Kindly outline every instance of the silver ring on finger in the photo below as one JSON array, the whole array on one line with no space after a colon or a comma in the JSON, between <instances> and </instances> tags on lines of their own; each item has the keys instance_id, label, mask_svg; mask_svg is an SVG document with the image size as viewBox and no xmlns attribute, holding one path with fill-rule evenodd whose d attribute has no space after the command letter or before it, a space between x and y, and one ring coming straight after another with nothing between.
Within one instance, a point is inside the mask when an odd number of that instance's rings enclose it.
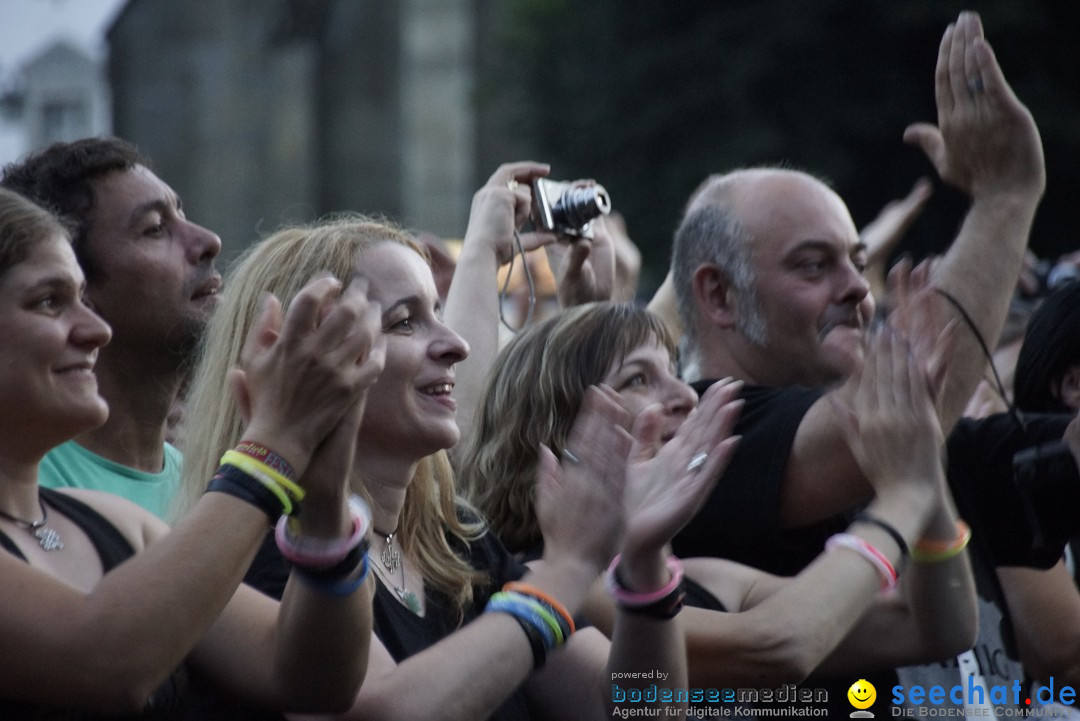
<instances>
[{"instance_id":1,"label":"silver ring on finger","mask_svg":"<svg viewBox=\"0 0 1080 721\"><path fill-rule=\"evenodd\" d=\"M705 463L708 457L707 453L702 451L694 455L689 462L686 468L686 472L695 472L701 468Z\"/></svg>"},{"instance_id":2,"label":"silver ring on finger","mask_svg":"<svg viewBox=\"0 0 1080 721\"><path fill-rule=\"evenodd\" d=\"M579 465L581 462L580 458L575 455L571 450L567 449L563 449L562 454L562 458L574 465Z\"/></svg>"},{"instance_id":3,"label":"silver ring on finger","mask_svg":"<svg viewBox=\"0 0 1080 721\"><path fill-rule=\"evenodd\" d=\"M515 179L511 179L506 183L508 190L515 191L519 185L518 181Z\"/></svg>"}]
</instances>

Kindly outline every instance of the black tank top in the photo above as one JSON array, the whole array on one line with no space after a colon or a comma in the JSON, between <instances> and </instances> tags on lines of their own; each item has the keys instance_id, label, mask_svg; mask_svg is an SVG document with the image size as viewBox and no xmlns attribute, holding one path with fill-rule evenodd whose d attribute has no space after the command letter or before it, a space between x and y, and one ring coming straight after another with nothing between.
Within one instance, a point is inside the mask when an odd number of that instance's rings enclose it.
<instances>
[{"instance_id":1,"label":"black tank top","mask_svg":"<svg viewBox=\"0 0 1080 721\"><path fill-rule=\"evenodd\" d=\"M170 675L150 698L144 711L134 715L100 715L75 709L55 709L0 699L0 719L25 719L37 721L172 721L183 717L188 684L186 670L182 665ZM106 519L87 505L69 496L47 488L39 488L42 499L81 528L91 540L101 560L104 573L108 573L121 563L134 555L134 549L124 536ZM6 534L0 531L0 547L23 561L28 560Z\"/></svg>"}]
</instances>

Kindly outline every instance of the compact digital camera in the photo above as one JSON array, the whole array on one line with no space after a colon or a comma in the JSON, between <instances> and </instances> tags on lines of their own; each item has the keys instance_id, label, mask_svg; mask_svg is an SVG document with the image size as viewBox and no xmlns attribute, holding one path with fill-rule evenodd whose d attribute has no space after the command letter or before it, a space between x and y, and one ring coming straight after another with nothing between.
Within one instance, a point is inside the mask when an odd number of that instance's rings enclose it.
<instances>
[{"instance_id":1,"label":"compact digital camera","mask_svg":"<svg viewBox=\"0 0 1080 721\"><path fill-rule=\"evenodd\" d=\"M609 214L611 207L610 199L604 187L591 181L564 182L538 178L533 181L533 219L537 226L560 235L575 238L593 238L590 222L598 216Z\"/></svg>"}]
</instances>

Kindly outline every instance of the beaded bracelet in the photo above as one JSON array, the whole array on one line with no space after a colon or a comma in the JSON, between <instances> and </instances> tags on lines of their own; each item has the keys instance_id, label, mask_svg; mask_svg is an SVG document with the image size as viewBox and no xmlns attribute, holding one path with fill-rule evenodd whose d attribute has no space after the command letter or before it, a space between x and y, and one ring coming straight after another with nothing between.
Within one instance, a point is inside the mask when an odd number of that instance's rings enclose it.
<instances>
[{"instance_id":1,"label":"beaded bracelet","mask_svg":"<svg viewBox=\"0 0 1080 721\"><path fill-rule=\"evenodd\" d=\"M957 536L951 541L938 541L927 539L919 539L915 544L911 553L912 560L918 563L935 563L947 561L961 554L968 547L972 534L971 530L967 523L962 520L958 519L956 523Z\"/></svg>"},{"instance_id":2,"label":"beaded bracelet","mask_svg":"<svg viewBox=\"0 0 1080 721\"><path fill-rule=\"evenodd\" d=\"M250 456L234 450L228 450L221 458L221 463L233 465L238 467L262 481L267 480L285 493L293 501L299 502L303 500L305 493L302 487L268 465Z\"/></svg>"},{"instance_id":3,"label":"beaded bracelet","mask_svg":"<svg viewBox=\"0 0 1080 721\"><path fill-rule=\"evenodd\" d=\"M514 592L531 597L543 605L561 620L567 637L576 630L575 624L572 616L562 604L541 589L529 583L518 581L513 581L505 584L501 589L505 592Z\"/></svg>"},{"instance_id":4,"label":"beaded bracelet","mask_svg":"<svg viewBox=\"0 0 1080 721\"><path fill-rule=\"evenodd\" d=\"M871 563L879 573L882 579L881 591L891 591L897 587L898 575L894 567L887 557L871 544L864 539L849 533L839 533L833 535L826 541L825 550L831 551L837 548L844 548L854 551Z\"/></svg>"},{"instance_id":5,"label":"beaded bracelet","mask_svg":"<svg viewBox=\"0 0 1080 721\"><path fill-rule=\"evenodd\" d=\"M684 573L681 562L674 556L669 556L666 561L667 568L671 575L670 581L664 586L659 589L648 592L639 592L628 590L621 584L617 575L617 571L621 555L616 555L609 566L605 575L605 584L608 591L620 605L631 608L643 608L665 600L671 596L678 593L683 583Z\"/></svg>"},{"instance_id":6,"label":"beaded bracelet","mask_svg":"<svg viewBox=\"0 0 1080 721\"><path fill-rule=\"evenodd\" d=\"M281 499L262 483L234 466L221 466L207 485L206 492L221 492L239 499L257 507L267 515L269 523L273 524L284 513L285 509Z\"/></svg>"},{"instance_id":7,"label":"beaded bracelet","mask_svg":"<svg viewBox=\"0 0 1080 721\"><path fill-rule=\"evenodd\" d=\"M366 552L359 555L359 563L354 566L351 572L355 572L356 568L361 569L359 575L351 579L346 577L330 578L321 577L299 567L296 570L305 583L314 590L329 596L340 597L349 596L361 587L369 575L370 567Z\"/></svg>"},{"instance_id":8,"label":"beaded bracelet","mask_svg":"<svg viewBox=\"0 0 1080 721\"><path fill-rule=\"evenodd\" d=\"M340 563L353 549L361 547L365 553L368 545L367 533L371 526L371 515L366 503L358 496L354 495L349 498L349 507L353 525L349 537L333 539L316 539L292 534L292 525L293 519L284 515L279 518L275 531L275 541L284 558L296 566L317 569L326 569Z\"/></svg>"}]
</instances>

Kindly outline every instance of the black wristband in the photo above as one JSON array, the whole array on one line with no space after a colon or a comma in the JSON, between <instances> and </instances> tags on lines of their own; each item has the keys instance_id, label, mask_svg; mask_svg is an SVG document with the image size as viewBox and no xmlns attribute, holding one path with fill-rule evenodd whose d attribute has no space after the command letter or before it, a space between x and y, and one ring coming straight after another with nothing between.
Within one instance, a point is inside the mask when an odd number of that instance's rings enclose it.
<instances>
[{"instance_id":1,"label":"black wristband","mask_svg":"<svg viewBox=\"0 0 1080 721\"><path fill-rule=\"evenodd\" d=\"M234 466L228 465L222 465L207 486L206 492L219 492L227 494L254 505L266 514L270 523L275 524L284 511L281 502L274 494L257 480Z\"/></svg>"},{"instance_id":2,"label":"black wristband","mask_svg":"<svg viewBox=\"0 0 1080 721\"><path fill-rule=\"evenodd\" d=\"M513 617L524 631L529 641L533 657L533 670L538 669L544 666L546 659L547 650L544 639L541 634L541 632L528 621L513 614L507 614Z\"/></svg>"},{"instance_id":3,"label":"black wristband","mask_svg":"<svg viewBox=\"0 0 1080 721\"><path fill-rule=\"evenodd\" d=\"M876 526L883 530L891 537L898 547L900 552L900 560L901 564L906 562L910 554L908 545L897 529L890 524L865 512L859 512L854 517L853 522L860 522Z\"/></svg>"},{"instance_id":4,"label":"black wristband","mask_svg":"<svg viewBox=\"0 0 1080 721\"><path fill-rule=\"evenodd\" d=\"M620 609L630 614L639 615L661 620L669 620L673 618L682 610L686 594L684 582L680 582L671 592L664 597L654 602L644 606L632 606L618 603ZM626 588L619 577L617 566L614 571L615 580L621 587Z\"/></svg>"},{"instance_id":5,"label":"black wristband","mask_svg":"<svg viewBox=\"0 0 1080 721\"><path fill-rule=\"evenodd\" d=\"M352 548L342 560L331 566L320 568L292 564L293 569L305 577L314 581L330 582L345 578L352 574L361 564L369 546L366 537L360 544Z\"/></svg>"}]
</instances>

